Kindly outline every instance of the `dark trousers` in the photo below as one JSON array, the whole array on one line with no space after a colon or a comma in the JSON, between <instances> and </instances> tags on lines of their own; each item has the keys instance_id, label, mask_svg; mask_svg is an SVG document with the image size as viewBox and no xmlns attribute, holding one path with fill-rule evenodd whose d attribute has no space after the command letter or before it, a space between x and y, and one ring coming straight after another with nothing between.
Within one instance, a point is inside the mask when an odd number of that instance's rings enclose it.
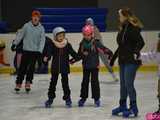
<instances>
[{"instance_id":1,"label":"dark trousers","mask_svg":"<svg viewBox=\"0 0 160 120\"><path fill-rule=\"evenodd\" d=\"M99 75L99 70L97 69L83 69L83 79L81 85L81 92L80 97L84 99L87 99L88 98L89 86L90 76L91 78L91 82L92 96L93 99L98 100L100 97L100 90L98 77Z\"/></svg>"},{"instance_id":2,"label":"dark trousers","mask_svg":"<svg viewBox=\"0 0 160 120\"><path fill-rule=\"evenodd\" d=\"M48 91L48 95L49 99L54 99L56 96L56 92L55 94L56 90L56 87L58 79L59 74L57 73L52 73L52 75L50 85ZM68 99L69 98L70 98L71 91L70 91L68 79L68 73L62 74L64 73L61 73L61 77L62 77L61 81L64 94L63 99L64 100Z\"/></svg>"},{"instance_id":3,"label":"dark trousers","mask_svg":"<svg viewBox=\"0 0 160 120\"><path fill-rule=\"evenodd\" d=\"M17 73L20 66L22 55L22 53L20 53L16 52L14 59L14 66L16 70L16 74Z\"/></svg>"},{"instance_id":4,"label":"dark trousers","mask_svg":"<svg viewBox=\"0 0 160 120\"><path fill-rule=\"evenodd\" d=\"M120 67L120 99L123 100L127 100L128 95L130 99L130 101L136 101L136 90L134 86L135 76L136 78L136 72L139 67L139 65L135 64L121 64Z\"/></svg>"},{"instance_id":5,"label":"dark trousers","mask_svg":"<svg viewBox=\"0 0 160 120\"><path fill-rule=\"evenodd\" d=\"M22 84L25 76L26 74L26 82L32 83L33 77L34 72L35 68L36 59L38 58L39 54L38 52L30 52L26 51L28 52L24 52L22 55L20 66L18 70L17 78L16 83L17 84Z\"/></svg>"},{"instance_id":6,"label":"dark trousers","mask_svg":"<svg viewBox=\"0 0 160 120\"><path fill-rule=\"evenodd\" d=\"M48 62L43 62L43 60L44 56L42 55L41 55L37 58L36 67L35 73L40 74L44 74L48 73Z\"/></svg>"}]
</instances>

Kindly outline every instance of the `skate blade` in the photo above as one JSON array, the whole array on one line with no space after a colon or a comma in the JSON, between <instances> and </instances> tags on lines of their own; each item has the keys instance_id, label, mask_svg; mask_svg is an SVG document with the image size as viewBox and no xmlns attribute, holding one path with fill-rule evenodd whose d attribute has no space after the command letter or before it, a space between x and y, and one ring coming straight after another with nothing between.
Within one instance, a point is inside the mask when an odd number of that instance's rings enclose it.
<instances>
[{"instance_id":1,"label":"skate blade","mask_svg":"<svg viewBox=\"0 0 160 120\"><path fill-rule=\"evenodd\" d=\"M66 105L66 108L72 108L72 105Z\"/></svg>"},{"instance_id":2,"label":"skate blade","mask_svg":"<svg viewBox=\"0 0 160 120\"><path fill-rule=\"evenodd\" d=\"M50 105L51 106L46 106L45 104L45 108L49 109L53 107Z\"/></svg>"},{"instance_id":3,"label":"skate blade","mask_svg":"<svg viewBox=\"0 0 160 120\"><path fill-rule=\"evenodd\" d=\"M16 94L20 94L20 91L15 91Z\"/></svg>"},{"instance_id":4,"label":"skate blade","mask_svg":"<svg viewBox=\"0 0 160 120\"><path fill-rule=\"evenodd\" d=\"M14 89L14 90L16 94L20 94L20 89Z\"/></svg>"},{"instance_id":5,"label":"skate blade","mask_svg":"<svg viewBox=\"0 0 160 120\"><path fill-rule=\"evenodd\" d=\"M32 89L27 89L25 90L27 94L29 94L31 90Z\"/></svg>"}]
</instances>

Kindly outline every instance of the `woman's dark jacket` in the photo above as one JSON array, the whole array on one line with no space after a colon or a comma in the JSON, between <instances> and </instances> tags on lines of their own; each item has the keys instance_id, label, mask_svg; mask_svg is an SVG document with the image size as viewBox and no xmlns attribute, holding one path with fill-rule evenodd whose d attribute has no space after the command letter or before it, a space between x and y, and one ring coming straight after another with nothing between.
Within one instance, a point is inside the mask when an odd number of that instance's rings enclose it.
<instances>
[{"instance_id":1,"label":"woman's dark jacket","mask_svg":"<svg viewBox=\"0 0 160 120\"><path fill-rule=\"evenodd\" d=\"M133 24L126 22L128 23L124 24L122 30L118 33L117 38L118 47L116 51L113 56L112 61L111 59L111 64L112 66L114 62L117 57L118 57L118 60L119 64L126 64L130 63L137 64L141 64L141 60L139 58L141 49L143 48L145 44L143 39L140 33L141 31L141 29L132 25Z\"/></svg>"}]
</instances>

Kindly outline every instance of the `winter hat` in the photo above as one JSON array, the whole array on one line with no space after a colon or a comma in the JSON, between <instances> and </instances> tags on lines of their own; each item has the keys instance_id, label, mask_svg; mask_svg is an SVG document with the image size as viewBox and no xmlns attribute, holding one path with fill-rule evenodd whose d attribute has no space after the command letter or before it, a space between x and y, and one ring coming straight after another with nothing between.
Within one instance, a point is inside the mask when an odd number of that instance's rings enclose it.
<instances>
[{"instance_id":1,"label":"winter hat","mask_svg":"<svg viewBox=\"0 0 160 120\"><path fill-rule=\"evenodd\" d=\"M94 20L91 18L87 18L86 20L86 24L92 25L93 27L94 23Z\"/></svg>"},{"instance_id":2,"label":"winter hat","mask_svg":"<svg viewBox=\"0 0 160 120\"><path fill-rule=\"evenodd\" d=\"M41 13L37 10L33 10L35 11L32 11L32 17L36 16L40 18L41 17Z\"/></svg>"},{"instance_id":3,"label":"winter hat","mask_svg":"<svg viewBox=\"0 0 160 120\"><path fill-rule=\"evenodd\" d=\"M94 30L93 26L89 25L85 25L82 30L83 35L88 35L86 36L93 35L94 34Z\"/></svg>"},{"instance_id":4,"label":"winter hat","mask_svg":"<svg viewBox=\"0 0 160 120\"><path fill-rule=\"evenodd\" d=\"M51 41L55 44L56 47L60 48L64 48L67 44L67 39L62 40L64 41L58 42L55 40L57 35L61 33L65 33L67 31L62 27L57 27L53 29L53 34L54 40Z\"/></svg>"}]
</instances>

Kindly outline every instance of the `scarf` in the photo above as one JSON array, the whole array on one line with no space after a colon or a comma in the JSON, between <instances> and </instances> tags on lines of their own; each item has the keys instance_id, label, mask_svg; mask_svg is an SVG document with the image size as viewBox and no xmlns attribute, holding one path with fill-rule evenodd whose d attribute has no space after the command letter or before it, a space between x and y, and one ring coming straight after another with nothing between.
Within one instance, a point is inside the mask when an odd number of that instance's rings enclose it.
<instances>
[{"instance_id":1,"label":"scarf","mask_svg":"<svg viewBox=\"0 0 160 120\"><path fill-rule=\"evenodd\" d=\"M86 41L86 39L83 43L84 50L85 49L91 49L92 45L92 42L90 41Z\"/></svg>"},{"instance_id":2,"label":"scarf","mask_svg":"<svg viewBox=\"0 0 160 120\"><path fill-rule=\"evenodd\" d=\"M52 41L57 48L64 48L67 44L67 40L65 39L61 42L59 42L55 40L52 40Z\"/></svg>"}]
</instances>

